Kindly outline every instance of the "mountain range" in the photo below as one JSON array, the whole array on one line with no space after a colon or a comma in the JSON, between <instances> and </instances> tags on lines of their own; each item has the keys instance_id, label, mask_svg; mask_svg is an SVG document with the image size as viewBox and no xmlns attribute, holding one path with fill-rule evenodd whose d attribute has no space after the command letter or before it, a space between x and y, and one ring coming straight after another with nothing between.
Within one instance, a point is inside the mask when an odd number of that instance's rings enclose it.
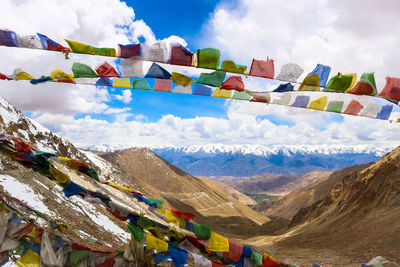
<instances>
[{"instance_id":1,"label":"mountain range","mask_svg":"<svg viewBox=\"0 0 400 267\"><path fill-rule=\"evenodd\" d=\"M166 146L150 147L154 152L171 163L194 176L213 177L223 176L244 177L248 177L267 173L278 174L302 174L314 171L336 171L347 167L377 161L395 147L375 147L367 145L358 145L354 146L344 145L305 145L291 146L279 145L273 146L251 145L235 145L209 144L202 146L195 145L182 147ZM85 147L92 150L107 151L114 151L123 148L123 145L98 145Z\"/></svg>"},{"instance_id":2,"label":"mountain range","mask_svg":"<svg viewBox=\"0 0 400 267\"><path fill-rule=\"evenodd\" d=\"M147 148L132 148L104 153L79 149L66 139L52 132L24 115L0 97L0 131L15 136L32 144L34 148L77 159L95 168L102 179L126 186L147 196L166 199L165 207L191 212L198 217L193 221L212 227L215 231L260 251L264 251L278 259L297 265L317 262L334 266L359 266L378 255L399 263L400 239L400 147L386 154L387 148L375 149L359 146L351 148L340 147L335 151L342 151L341 155L348 155L350 161L341 163L349 165L367 159L366 155L377 157L375 162L330 173L304 174L311 184L303 188L304 184L295 189L296 177L285 179L290 190L297 190L270 202L265 202L255 206L261 213L247 207L241 201L251 202L235 190L206 178L198 178L186 172ZM89 242L94 239L104 244L108 244L122 251L131 238L126 224L117 219L97 203L86 202L79 196L65 197L60 186L53 181L17 163L0 153L0 195L17 197L51 218L69 226L64 232L73 240L99 250L100 245ZM128 194L95 181L87 176L68 168L60 162L54 161L56 165L74 181L94 191L99 190L123 206L131 208L136 214L143 214L162 224L170 226L151 212L148 207ZM273 153L254 151L252 146L244 146L239 155L266 158L276 155L274 164L279 166L278 154L286 165L302 154L304 165L298 164L299 168L305 170L308 163L314 162L308 157L310 149L278 149ZM313 159L325 166L341 166L336 162L329 162L331 150L323 146L315 149ZM222 150L214 149L220 145L209 145L210 150L204 149L192 150L207 157L218 153L236 155L226 147ZM280 180L276 176L267 174L274 182ZM171 148L170 152L179 152L179 148ZM217 169L215 158L211 168ZM246 153L245 147L254 153ZM226 172L225 166L221 163L221 168ZM241 162L233 160L239 167ZM40 225L46 228L46 221ZM386 266L399 266L394 263Z\"/></svg>"}]
</instances>

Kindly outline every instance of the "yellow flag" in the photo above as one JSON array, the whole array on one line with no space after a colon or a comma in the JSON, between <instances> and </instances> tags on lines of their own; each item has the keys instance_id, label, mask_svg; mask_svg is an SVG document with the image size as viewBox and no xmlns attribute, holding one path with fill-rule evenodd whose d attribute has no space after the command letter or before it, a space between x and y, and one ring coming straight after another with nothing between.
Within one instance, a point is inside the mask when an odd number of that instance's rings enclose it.
<instances>
[{"instance_id":1,"label":"yellow flag","mask_svg":"<svg viewBox=\"0 0 400 267\"><path fill-rule=\"evenodd\" d=\"M229 242L227 238L212 231L211 234L211 235L208 241L209 243L209 249L210 251L219 252L229 252Z\"/></svg>"},{"instance_id":2,"label":"yellow flag","mask_svg":"<svg viewBox=\"0 0 400 267\"><path fill-rule=\"evenodd\" d=\"M16 74L17 81L18 80L32 80L35 78L29 74L25 72L20 72Z\"/></svg>"},{"instance_id":3,"label":"yellow flag","mask_svg":"<svg viewBox=\"0 0 400 267\"><path fill-rule=\"evenodd\" d=\"M224 89L216 88L215 91L214 91L212 96L214 97L227 98L231 98L232 92L232 90L228 90Z\"/></svg>"},{"instance_id":4,"label":"yellow flag","mask_svg":"<svg viewBox=\"0 0 400 267\"><path fill-rule=\"evenodd\" d=\"M130 83L130 78L116 78L118 79L113 79L113 87L132 88L133 88L131 82Z\"/></svg>"},{"instance_id":5,"label":"yellow flag","mask_svg":"<svg viewBox=\"0 0 400 267\"><path fill-rule=\"evenodd\" d=\"M175 223L179 225L181 225L182 221L177 217L176 217L174 213L173 213L169 210L161 208L156 209L162 214L166 216L168 218L167 222L170 223Z\"/></svg>"},{"instance_id":6,"label":"yellow flag","mask_svg":"<svg viewBox=\"0 0 400 267\"><path fill-rule=\"evenodd\" d=\"M74 79L74 75L72 74L68 74L64 72L61 70L53 70L51 73L51 78L55 80L62 79L69 79L73 80Z\"/></svg>"},{"instance_id":7,"label":"yellow flag","mask_svg":"<svg viewBox=\"0 0 400 267\"><path fill-rule=\"evenodd\" d=\"M311 109L319 110L323 111L324 110L326 105L327 105L328 99L327 95L311 102L308 108Z\"/></svg>"},{"instance_id":8,"label":"yellow flag","mask_svg":"<svg viewBox=\"0 0 400 267\"><path fill-rule=\"evenodd\" d=\"M146 237L146 249L148 250L153 249L157 251L158 253L163 252L167 252L168 250L168 243L162 240L157 238L150 234L147 234Z\"/></svg>"},{"instance_id":9,"label":"yellow flag","mask_svg":"<svg viewBox=\"0 0 400 267\"><path fill-rule=\"evenodd\" d=\"M128 192L132 192L133 190L130 188L125 187L120 185L115 184L111 182L110 182L107 184L115 188Z\"/></svg>"},{"instance_id":10,"label":"yellow flag","mask_svg":"<svg viewBox=\"0 0 400 267\"><path fill-rule=\"evenodd\" d=\"M182 74L174 72L172 72L172 76L171 78L176 84L181 85L185 87L189 86L190 85L195 81L191 78Z\"/></svg>"},{"instance_id":11,"label":"yellow flag","mask_svg":"<svg viewBox=\"0 0 400 267\"><path fill-rule=\"evenodd\" d=\"M16 265L20 267L40 267L40 256L35 252L29 249L23 256L16 261Z\"/></svg>"},{"instance_id":12,"label":"yellow flag","mask_svg":"<svg viewBox=\"0 0 400 267\"><path fill-rule=\"evenodd\" d=\"M57 183L61 185L64 184L68 183L68 182L70 179L67 175L57 169L52 166L49 170L51 175L55 179Z\"/></svg>"},{"instance_id":13,"label":"yellow flag","mask_svg":"<svg viewBox=\"0 0 400 267\"><path fill-rule=\"evenodd\" d=\"M320 91L320 80L318 74L313 74L305 77L298 90L301 91Z\"/></svg>"}]
</instances>

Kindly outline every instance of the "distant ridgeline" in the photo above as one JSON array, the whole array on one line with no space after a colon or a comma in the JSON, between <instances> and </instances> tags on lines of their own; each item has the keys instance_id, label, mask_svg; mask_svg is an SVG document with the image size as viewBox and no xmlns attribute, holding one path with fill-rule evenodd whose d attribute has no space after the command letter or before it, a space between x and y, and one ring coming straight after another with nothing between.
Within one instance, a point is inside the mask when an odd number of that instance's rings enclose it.
<instances>
[{"instance_id":1,"label":"distant ridgeline","mask_svg":"<svg viewBox=\"0 0 400 267\"><path fill-rule=\"evenodd\" d=\"M227 145L225 149L206 149L210 147L165 148L153 149L154 152L174 165L195 176L203 176L210 177L223 176L248 177L267 173L280 174L302 174L314 171L335 171L347 167L377 161L386 153L392 150L392 148L342 150L332 147L330 151L317 151L313 149L305 150L307 149L300 150L293 147L283 147L272 152L268 151L265 152L266 148L259 147L249 152L245 150L246 144L237 149L231 148Z\"/></svg>"}]
</instances>

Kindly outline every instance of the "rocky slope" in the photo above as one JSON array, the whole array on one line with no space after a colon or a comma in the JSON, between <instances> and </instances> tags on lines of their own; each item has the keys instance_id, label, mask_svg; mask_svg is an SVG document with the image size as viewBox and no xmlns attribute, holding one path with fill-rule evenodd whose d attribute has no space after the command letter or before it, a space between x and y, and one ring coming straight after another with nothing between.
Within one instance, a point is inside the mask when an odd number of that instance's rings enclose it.
<instances>
[{"instance_id":1,"label":"rocky slope","mask_svg":"<svg viewBox=\"0 0 400 267\"><path fill-rule=\"evenodd\" d=\"M170 205L184 210L193 209L202 216L206 217L211 216L230 217L234 216L246 218L260 224L264 223L269 220L245 205L233 197L227 194L201 179L192 176L172 165L147 148L132 148L113 152L105 153L100 156L112 163L127 175L126 183L134 182L140 184L144 187L148 186L145 191L155 193L168 200Z\"/></svg>"},{"instance_id":2,"label":"rocky slope","mask_svg":"<svg viewBox=\"0 0 400 267\"><path fill-rule=\"evenodd\" d=\"M313 183L322 179L328 176L331 172L311 172L302 175L298 175L280 174L280 175L268 173L261 175L250 177L241 178L233 177L219 177L215 179L222 183L226 184L242 193L251 194L284 195Z\"/></svg>"},{"instance_id":3,"label":"rocky slope","mask_svg":"<svg viewBox=\"0 0 400 267\"><path fill-rule=\"evenodd\" d=\"M300 209L311 205L315 202L323 199L330 194L331 191L335 184L348 174L359 171L369 166L368 164L364 164L346 168L335 172L325 178L310 185L273 200L266 200L256 205L252 206L255 210L263 213L272 218L281 218L291 220L292 218Z\"/></svg>"},{"instance_id":4,"label":"rocky slope","mask_svg":"<svg viewBox=\"0 0 400 267\"><path fill-rule=\"evenodd\" d=\"M290 236L279 242L279 246L289 249L292 247L310 249L324 248L344 253L360 260L366 262L371 255L380 255L392 261L400 262L400 167L400 146L377 162L362 170L351 172L343 177L333 188L328 196L299 211L293 218L291 222L291 232Z\"/></svg>"}]
</instances>

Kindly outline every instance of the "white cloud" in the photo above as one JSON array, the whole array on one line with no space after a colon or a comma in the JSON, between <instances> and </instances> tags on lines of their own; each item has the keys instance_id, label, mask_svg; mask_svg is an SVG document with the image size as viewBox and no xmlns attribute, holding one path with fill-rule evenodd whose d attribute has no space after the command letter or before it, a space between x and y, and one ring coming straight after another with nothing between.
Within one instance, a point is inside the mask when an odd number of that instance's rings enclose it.
<instances>
[{"instance_id":1,"label":"white cloud","mask_svg":"<svg viewBox=\"0 0 400 267\"><path fill-rule=\"evenodd\" d=\"M121 113L125 113L131 110L131 108L127 107L123 108L110 108L105 111L104 110L104 114L108 115Z\"/></svg>"},{"instance_id":2,"label":"white cloud","mask_svg":"<svg viewBox=\"0 0 400 267\"><path fill-rule=\"evenodd\" d=\"M132 100L132 93L130 89L127 89L122 91L122 95L114 95L114 96L116 99L121 101L126 104L130 103Z\"/></svg>"},{"instance_id":3,"label":"white cloud","mask_svg":"<svg viewBox=\"0 0 400 267\"><path fill-rule=\"evenodd\" d=\"M129 114L124 113L113 122L95 119L89 116L62 125L60 131L74 142L80 145L92 145L100 143L116 145L120 144L136 146L159 146L168 144L181 145L216 143L237 144L258 144L262 145L275 144L288 144L292 145L307 144L371 144L372 139L375 145L394 146L398 144L398 125L389 124L385 121L374 120L371 124L371 119L349 116L344 116L344 123L333 122L327 123L330 119L326 114L314 111L304 115L292 116L295 126L279 125L272 124L270 120L257 118L252 114L245 116L234 116L242 110L228 110L229 118L197 117L189 119L184 119L171 115L166 115L156 122L149 122L136 120L128 121ZM279 115L286 112L287 107L274 107L268 106L264 114ZM254 106L263 104L250 104Z\"/></svg>"}]
</instances>

